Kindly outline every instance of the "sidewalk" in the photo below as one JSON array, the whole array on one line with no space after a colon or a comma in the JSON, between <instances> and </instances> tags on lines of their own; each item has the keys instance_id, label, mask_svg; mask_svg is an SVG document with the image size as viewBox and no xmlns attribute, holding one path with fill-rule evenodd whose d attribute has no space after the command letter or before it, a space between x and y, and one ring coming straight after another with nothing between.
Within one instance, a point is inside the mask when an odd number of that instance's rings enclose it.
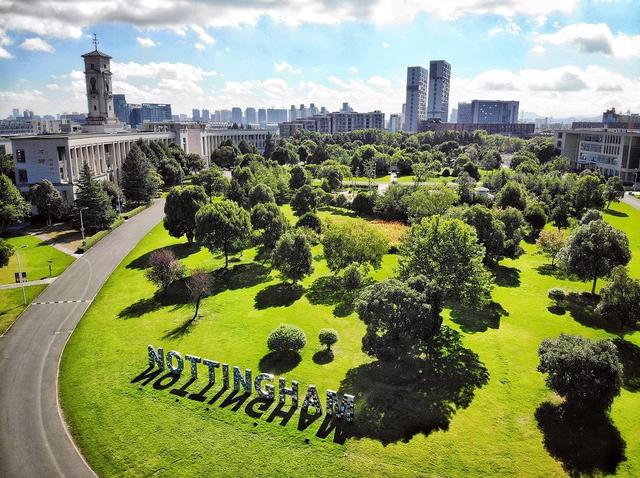
<instances>
[{"instance_id":1,"label":"sidewalk","mask_svg":"<svg viewBox=\"0 0 640 478\"><path fill-rule=\"evenodd\" d=\"M623 202L635 208L636 209L640 210L640 199L627 193L626 192L622 200L622 202Z\"/></svg>"},{"instance_id":2,"label":"sidewalk","mask_svg":"<svg viewBox=\"0 0 640 478\"><path fill-rule=\"evenodd\" d=\"M31 281L27 281L23 283L25 287L39 285L44 285L49 284L55 281L56 277L52 277L39 280ZM0 285L0 290L5 290L19 288L23 285L20 283L16 283L12 284Z\"/></svg>"},{"instance_id":3,"label":"sidewalk","mask_svg":"<svg viewBox=\"0 0 640 478\"><path fill-rule=\"evenodd\" d=\"M30 234L36 237L46 243L46 244L51 246L63 253L77 258L82 256L82 254L76 254L74 250L69 249L61 244L54 242L55 239L53 239L45 234L41 233L30 233Z\"/></svg>"}]
</instances>

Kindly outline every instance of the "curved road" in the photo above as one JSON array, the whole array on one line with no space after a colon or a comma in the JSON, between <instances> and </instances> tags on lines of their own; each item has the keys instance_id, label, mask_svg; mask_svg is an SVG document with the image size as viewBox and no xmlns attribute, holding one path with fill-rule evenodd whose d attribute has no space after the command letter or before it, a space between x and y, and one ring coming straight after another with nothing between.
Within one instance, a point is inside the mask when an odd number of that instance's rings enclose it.
<instances>
[{"instance_id":1,"label":"curved road","mask_svg":"<svg viewBox=\"0 0 640 478\"><path fill-rule=\"evenodd\" d=\"M159 200L151 207L124 223L73 263L70 267L42 292L23 313L6 335L0 338L0 477L80 477L95 476L80 454L68 432L59 408L57 382L59 361L66 342L93 299L114 269L151 228L162 219L164 200Z\"/></svg>"}]
</instances>

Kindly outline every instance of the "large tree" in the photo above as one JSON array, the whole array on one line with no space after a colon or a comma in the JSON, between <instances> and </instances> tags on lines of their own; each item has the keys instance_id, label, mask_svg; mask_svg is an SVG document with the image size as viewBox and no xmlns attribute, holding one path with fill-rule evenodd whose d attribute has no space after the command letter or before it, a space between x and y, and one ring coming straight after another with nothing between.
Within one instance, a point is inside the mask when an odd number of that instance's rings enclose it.
<instances>
[{"instance_id":1,"label":"large tree","mask_svg":"<svg viewBox=\"0 0 640 478\"><path fill-rule=\"evenodd\" d=\"M222 252L225 257L225 268L228 267L228 255L242 249L251 233L251 227L249 214L234 202L229 200L224 200L219 202L207 205L201 208L196 215L196 240L212 252Z\"/></svg>"},{"instance_id":2,"label":"large tree","mask_svg":"<svg viewBox=\"0 0 640 478\"><path fill-rule=\"evenodd\" d=\"M310 245L304 233L297 229L295 229L284 234L278 241L272 253L272 263L273 267L281 272L283 276L289 279L294 283L308 275L313 271L313 258Z\"/></svg>"},{"instance_id":3,"label":"large tree","mask_svg":"<svg viewBox=\"0 0 640 478\"><path fill-rule=\"evenodd\" d=\"M324 254L329 269L335 272L343 269L352 264L356 264L365 268L371 267L377 270L381 265L383 256L388 251L388 241L378 232L362 220L337 223L329 223L322 239Z\"/></svg>"},{"instance_id":4,"label":"large tree","mask_svg":"<svg viewBox=\"0 0 640 478\"><path fill-rule=\"evenodd\" d=\"M588 209L601 209L605 206L605 201L603 193L604 188L599 177L593 174L585 174L580 176L573 186L572 191L574 202L574 207L577 213L580 214Z\"/></svg>"},{"instance_id":5,"label":"large tree","mask_svg":"<svg viewBox=\"0 0 640 478\"><path fill-rule=\"evenodd\" d=\"M629 276L627 269L623 266L616 266L611 272L608 283L601 290L601 300L596 309L607 321L614 323L624 331L632 331L640 329L640 281Z\"/></svg>"},{"instance_id":6,"label":"large tree","mask_svg":"<svg viewBox=\"0 0 640 478\"><path fill-rule=\"evenodd\" d=\"M496 206L501 208L512 207L522 211L526 208L526 193L522 185L514 181L508 181L500 190L495 199Z\"/></svg>"},{"instance_id":7,"label":"large tree","mask_svg":"<svg viewBox=\"0 0 640 478\"><path fill-rule=\"evenodd\" d=\"M229 187L229 181L217 167L211 167L200 172L192 177L192 183L203 187L211 201L216 195L224 195L227 191Z\"/></svg>"},{"instance_id":8,"label":"large tree","mask_svg":"<svg viewBox=\"0 0 640 478\"><path fill-rule=\"evenodd\" d=\"M595 220L579 227L570 236L565 247L562 252L565 265L569 272L575 274L582 280L593 280L591 294L595 294L596 283L598 278L608 275L616 265L626 265L630 259L629 241L625 233L614 228L603 220Z\"/></svg>"},{"instance_id":9,"label":"large tree","mask_svg":"<svg viewBox=\"0 0 640 478\"><path fill-rule=\"evenodd\" d=\"M147 279L159 287L160 291L164 293L172 283L182 278L185 270L184 265L178 260L173 252L169 249L161 249L152 252L148 262L148 267L145 272Z\"/></svg>"},{"instance_id":10,"label":"large tree","mask_svg":"<svg viewBox=\"0 0 640 478\"><path fill-rule=\"evenodd\" d=\"M153 166L138 146L134 144L125 159L122 165L122 188L128 202L136 204L148 204L154 197L159 185L158 179L153 173L155 172Z\"/></svg>"},{"instance_id":11,"label":"large tree","mask_svg":"<svg viewBox=\"0 0 640 478\"><path fill-rule=\"evenodd\" d=\"M291 201L291 206L294 211L296 215L300 216L310 211L314 211L317 206L317 200L312 187L308 185L304 185L299 189L295 193L293 198Z\"/></svg>"},{"instance_id":12,"label":"large tree","mask_svg":"<svg viewBox=\"0 0 640 478\"><path fill-rule=\"evenodd\" d=\"M261 230L260 242L267 248L273 248L278 240L286 231L289 227L288 221L278 206L274 203L268 203L264 204L258 204L251 210L251 221L252 227L256 230Z\"/></svg>"},{"instance_id":13,"label":"large tree","mask_svg":"<svg viewBox=\"0 0 640 478\"><path fill-rule=\"evenodd\" d=\"M11 244L4 240L0 238L0 268L8 265L10 257L14 254L14 248Z\"/></svg>"},{"instance_id":14,"label":"large tree","mask_svg":"<svg viewBox=\"0 0 640 478\"><path fill-rule=\"evenodd\" d=\"M31 209L30 205L22 196L19 191L9 178L0 173L0 235L3 232L5 227L20 223L29 213Z\"/></svg>"},{"instance_id":15,"label":"large tree","mask_svg":"<svg viewBox=\"0 0 640 478\"><path fill-rule=\"evenodd\" d=\"M505 235L505 241L504 245L505 249L505 255L511 258L515 258L521 255L523 250L520 244L525 235L526 223L523 215L521 211L512 207L506 207L508 208L493 210L496 217L503 223Z\"/></svg>"},{"instance_id":16,"label":"large tree","mask_svg":"<svg viewBox=\"0 0 640 478\"><path fill-rule=\"evenodd\" d=\"M428 281L423 275L403 281L393 278L370 286L363 290L357 302L357 310L360 318L366 325L366 333L362 340L362 348L365 353L383 360L396 360L419 355L424 351L424 347L430 338L439 333L442 323L443 293L434 281Z\"/></svg>"},{"instance_id":17,"label":"large tree","mask_svg":"<svg viewBox=\"0 0 640 478\"><path fill-rule=\"evenodd\" d=\"M458 201L458 194L452 188L439 184L431 186L421 186L404 199L405 204L410 222L419 222L422 218L431 216L444 214L450 207Z\"/></svg>"},{"instance_id":18,"label":"large tree","mask_svg":"<svg viewBox=\"0 0 640 478\"><path fill-rule=\"evenodd\" d=\"M459 212L454 210L450 212L453 217L457 217L474 228L477 234L478 240L485 248L485 255L484 260L486 264L496 263L505 256L505 241L506 237L503 223L495 217L491 210L481 204L477 204L470 207L461 208Z\"/></svg>"},{"instance_id":19,"label":"large tree","mask_svg":"<svg viewBox=\"0 0 640 478\"><path fill-rule=\"evenodd\" d=\"M292 190L296 190L307 184L311 182L309 175L305 168L300 165L295 165L291 170L291 175L289 185Z\"/></svg>"},{"instance_id":20,"label":"large tree","mask_svg":"<svg viewBox=\"0 0 640 478\"><path fill-rule=\"evenodd\" d=\"M98 182L93 179L90 168L85 161L80 173L74 206L73 221L76 228L81 227L80 218L80 210L82 210L82 225L89 234L109 228L117 216L111 204L110 198Z\"/></svg>"},{"instance_id":21,"label":"large tree","mask_svg":"<svg viewBox=\"0 0 640 478\"><path fill-rule=\"evenodd\" d=\"M64 212L64 203L61 195L60 194L50 181L46 179L31 186L29 195L32 202L38 210L39 214L43 215L46 219L47 225L51 225L52 217L58 217Z\"/></svg>"},{"instance_id":22,"label":"large tree","mask_svg":"<svg viewBox=\"0 0 640 478\"><path fill-rule=\"evenodd\" d=\"M613 201L617 202L622 199L625 193L624 186L619 176L613 176L608 179L605 185L604 194L604 198L607 202L607 207L608 209Z\"/></svg>"},{"instance_id":23,"label":"large tree","mask_svg":"<svg viewBox=\"0 0 640 478\"><path fill-rule=\"evenodd\" d=\"M551 259L551 264L553 268L555 265L555 261L558 255L564 247L566 245L567 239L563 231L556 227L552 227L542 231L539 236L536 243L542 253Z\"/></svg>"},{"instance_id":24,"label":"large tree","mask_svg":"<svg viewBox=\"0 0 640 478\"><path fill-rule=\"evenodd\" d=\"M239 152L236 148L230 145L226 145L220 147L213 151L211 158L211 163L216 165L223 169L232 169L235 165L236 160Z\"/></svg>"},{"instance_id":25,"label":"large tree","mask_svg":"<svg viewBox=\"0 0 640 478\"><path fill-rule=\"evenodd\" d=\"M254 207L258 204L275 203L274 195L270 187L262 183L258 183L250 189L248 197L249 205L250 207Z\"/></svg>"},{"instance_id":26,"label":"large tree","mask_svg":"<svg viewBox=\"0 0 640 478\"><path fill-rule=\"evenodd\" d=\"M609 340L592 341L583 337L562 334L556 339L547 339L542 342L538 349L540 360L538 371L547 374L546 382L549 387L573 405L594 407L598 409L607 409L619 393L622 382L622 368L615 345Z\"/></svg>"},{"instance_id":27,"label":"large tree","mask_svg":"<svg viewBox=\"0 0 640 478\"><path fill-rule=\"evenodd\" d=\"M174 237L179 237L186 235L188 242L192 243L195 230L195 217L198 210L208 202L207 194L201 186L179 186L171 189L167 197L164 209L165 214L164 221L164 227L168 230L170 235Z\"/></svg>"},{"instance_id":28,"label":"large tree","mask_svg":"<svg viewBox=\"0 0 640 478\"><path fill-rule=\"evenodd\" d=\"M484 246L478 243L478 238L474 228L457 219L450 219L434 216L412 226L400 244L400 268L401 276L406 278L415 275L425 275L441 286L447 299L461 303L483 305L489 301L492 284L491 276L483 264L485 252Z\"/></svg>"}]
</instances>

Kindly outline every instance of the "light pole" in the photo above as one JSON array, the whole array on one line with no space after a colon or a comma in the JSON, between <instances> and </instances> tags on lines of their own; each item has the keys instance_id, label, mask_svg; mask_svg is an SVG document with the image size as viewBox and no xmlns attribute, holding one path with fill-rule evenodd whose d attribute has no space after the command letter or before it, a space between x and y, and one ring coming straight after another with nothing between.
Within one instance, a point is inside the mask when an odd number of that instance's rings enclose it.
<instances>
[{"instance_id":1,"label":"light pole","mask_svg":"<svg viewBox=\"0 0 640 478\"><path fill-rule=\"evenodd\" d=\"M26 297L25 287L24 282L25 282L23 278L21 264L20 258L18 250L16 250L16 255L18 264L19 274L19 278L21 285L23 297L23 304L25 305L27 304ZM27 247L26 243L25 245L22 245L19 249Z\"/></svg>"},{"instance_id":2,"label":"light pole","mask_svg":"<svg viewBox=\"0 0 640 478\"><path fill-rule=\"evenodd\" d=\"M84 227L83 222L83 218L82 211L87 209L87 207L81 207L80 209L79 207L80 220L82 239L82 244L83 246L86 245Z\"/></svg>"}]
</instances>

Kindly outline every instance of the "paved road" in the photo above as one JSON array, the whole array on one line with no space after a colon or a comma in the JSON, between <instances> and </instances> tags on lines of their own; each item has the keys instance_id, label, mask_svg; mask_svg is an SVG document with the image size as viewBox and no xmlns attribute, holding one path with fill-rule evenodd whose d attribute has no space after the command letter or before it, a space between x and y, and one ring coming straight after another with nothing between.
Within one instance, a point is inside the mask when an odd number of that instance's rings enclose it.
<instances>
[{"instance_id":1,"label":"paved road","mask_svg":"<svg viewBox=\"0 0 640 478\"><path fill-rule=\"evenodd\" d=\"M640 199L631 195L626 193L624 196L622 201L636 209L640 210Z\"/></svg>"},{"instance_id":2,"label":"paved road","mask_svg":"<svg viewBox=\"0 0 640 478\"><path fill-rule=\"evenodd\" d=\"M57 380L59 360L69 336L99 290L112 271L148 231L162 219L164 202L161 200L123 224L78 259L30 305L6 335L0 339L0 477L80 477L95 476L76 448L66 428L58 405Z\"/></svg>"}]
</instances>

